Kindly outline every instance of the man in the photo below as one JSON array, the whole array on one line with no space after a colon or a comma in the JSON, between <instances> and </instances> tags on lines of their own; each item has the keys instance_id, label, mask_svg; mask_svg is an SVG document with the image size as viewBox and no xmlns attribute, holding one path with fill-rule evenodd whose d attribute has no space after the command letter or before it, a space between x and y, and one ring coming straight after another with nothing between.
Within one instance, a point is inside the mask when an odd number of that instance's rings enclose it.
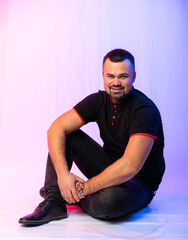
<instances>
[{"instance_id":1,"label":"man","mask_svg":"<svg viewBox=\"0 0 188 240\"><path fill-rule=\"evenodd\" d=\"M133 88L136 76L134 58L130 53L122 49L115 49L108 53L103 60L103 75L105 91L100 91L89 96L80 102L72 109L62 115L54 121L48 132L48 139L49 151L44 188L44 201L36 208L34 212L20 219L19 222L25 225L38 225L67 217L66 204L77 204L86 212L93 217L108 220L120 218L136 211L148 205L151 201L161 181L165 169L165 165L163 155L164 141L162 125L160 114L154 103L141 92ZM100 135L104 143L103 148L87 135L79 129L83 125L94 121L99 125ZM85 182L81 178L70 172L73 161L74 161L83 174L89 179Z\"/></svg>"}]
</instances>

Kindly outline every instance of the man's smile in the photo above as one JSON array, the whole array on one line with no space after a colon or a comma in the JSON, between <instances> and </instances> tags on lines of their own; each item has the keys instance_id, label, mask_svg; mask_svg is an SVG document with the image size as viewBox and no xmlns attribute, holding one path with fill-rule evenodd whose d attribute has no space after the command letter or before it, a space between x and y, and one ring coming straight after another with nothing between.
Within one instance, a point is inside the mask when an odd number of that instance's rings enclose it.
<instances>
[{"instance_id":1,"label":"man's smile","mask_svg":"<svg viewBox=\"0 0 188 240\"><path fill-rule=\"evenodd\" d=\"M111 90L114 92L119 92L123 90L125 88L123 87L110 87L110 91Z\"/></svg>"}]
</instances>

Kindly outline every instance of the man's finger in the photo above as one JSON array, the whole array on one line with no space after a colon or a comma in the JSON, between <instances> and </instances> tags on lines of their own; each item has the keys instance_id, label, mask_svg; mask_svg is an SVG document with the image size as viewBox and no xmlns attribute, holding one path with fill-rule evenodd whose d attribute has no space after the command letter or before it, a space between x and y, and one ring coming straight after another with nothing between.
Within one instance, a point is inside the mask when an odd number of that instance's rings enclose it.
<instances>
[{"instance_id":1,"label":"man's finger","mask_svg":"<svg viewBox=\"0 0 188 240\"><path fill-rule=\"evenodd\" d=\"M76 203L76 201L72 193L72 191L70 191L67 196L67 197L69 201L67 201L71 204L72 203Z\"/></svg>"},{"instance_id":2,"label":"man's finger","mask_svg":"<svg viewBox=\"0 0 188 240\"><path fill-rule=\"evenodd\" d=\"M80 198L76 189L72 190L72 195L74 199L78 202L80 201Z\"/></svg>"},{"instance_id":3,"label":"man's finger","mask_svg":"<svg viewBox=\"0 0 188 240\"><path fill-rule=\"evenodd\" d=\"M64 200L68 203L71 204L71 202L70 202L68 197L67 196L66 192L62 190L60 191L61 193L61 195Z\"/></svg>"}]
</instances>

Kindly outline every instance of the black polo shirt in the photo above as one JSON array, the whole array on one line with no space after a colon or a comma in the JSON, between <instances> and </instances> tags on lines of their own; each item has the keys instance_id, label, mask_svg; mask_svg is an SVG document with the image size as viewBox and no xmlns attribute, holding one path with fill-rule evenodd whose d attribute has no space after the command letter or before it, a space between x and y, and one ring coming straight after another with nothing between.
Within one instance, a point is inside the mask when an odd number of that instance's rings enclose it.
<instances>
[{"instance_id":1,"label":"black polo shirt","mask_svg":"<svg viewBox=\"0 0 188 240\"><path fill-rule=\"evenodd\" d=\"M112 102L108 94L104 90L90 95L77 104L74 108L81 118L85 125L87 122L95 122L98 124L100 132L100 136L104 142L103 149L110 158L115 161L123 155L129 140L129 138L135 134L139 134L153 137L155 140L151 151L142 169L135 175L145 181L152 190L156 190L162 179L165 167L163 154L164 142L162 123L159 111L153 102L145 95L141 92L135 89L133 89L129 95L123 100L116 104Z\"/></svg>"}]
</instances>

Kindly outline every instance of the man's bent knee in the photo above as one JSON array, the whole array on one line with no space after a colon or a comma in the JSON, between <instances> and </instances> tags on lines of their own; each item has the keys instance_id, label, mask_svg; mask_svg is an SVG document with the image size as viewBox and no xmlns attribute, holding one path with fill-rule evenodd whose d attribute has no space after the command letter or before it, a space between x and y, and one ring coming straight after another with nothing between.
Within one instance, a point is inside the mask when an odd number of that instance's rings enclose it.
<instances>
[{"instance_id":1,"label":"man's bent knee","mask_svg":"<svg viewBox=\"0 0 188 240\"><path fill-rule=\"evenodd\" d=\"M126 216L126 215L130 213L130 209L127 206L126 200L124 194L122 194L120 189L118 188L120 187L111 187L102 190L90 196L88 196L88 202L86 198L85 206L83 207L85 211L93 217L106 220L111 220Z\"/></svg>"},{"instance_id":2,"label":"man's bent knee","mask_svg":"<svg viewBox=\"0 0 188 240\"><path fill-rule=\"evenodd\" d=\"M86 212L92 216L96 218L108 220L111 220L119 218L124 217L140 209L145 206L143 200L143 195L146 195L145 194L132 191L130 189L120 186L115 186L117 187L112 187L104 189L96 193L89 196L85 199L83 203L83 207Z\"/></svg>"}]
</instances>

